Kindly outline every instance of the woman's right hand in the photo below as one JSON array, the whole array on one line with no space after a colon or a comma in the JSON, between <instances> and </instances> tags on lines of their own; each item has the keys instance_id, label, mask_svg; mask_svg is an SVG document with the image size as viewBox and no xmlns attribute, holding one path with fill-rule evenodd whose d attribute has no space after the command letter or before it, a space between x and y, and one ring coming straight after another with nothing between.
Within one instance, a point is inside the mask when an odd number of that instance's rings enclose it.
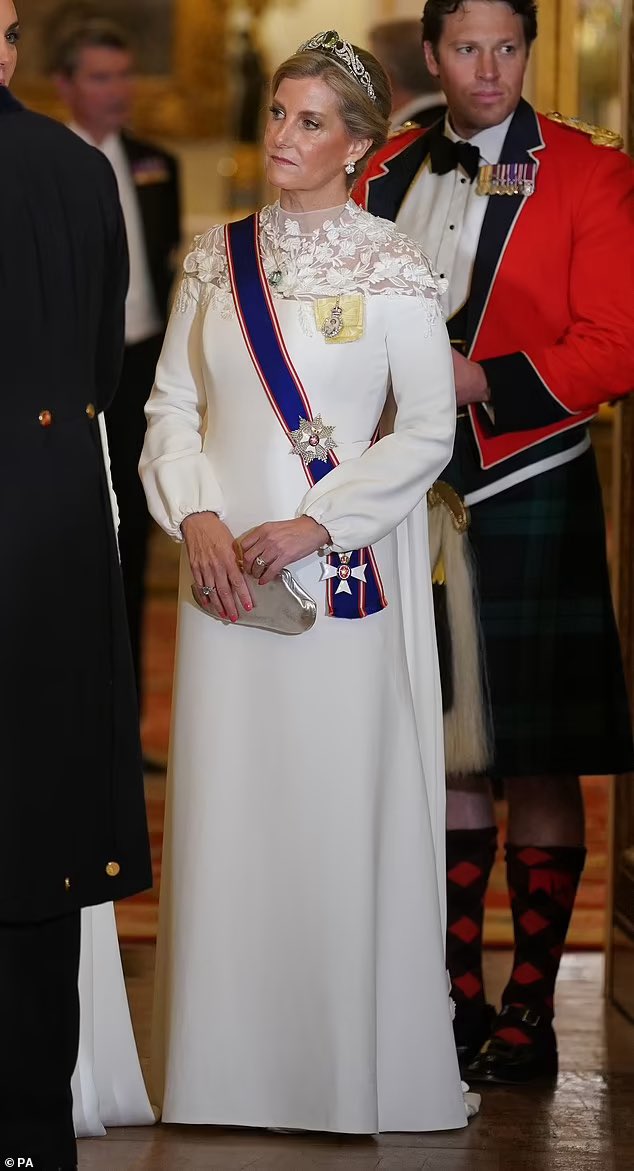
<instances>
[{"instance_id":1,"label":"woman's right hand","mask_svg":"<svg viewBox=\"0 0 634 1171\"><path fill-rule=\"evenodd\" d=\"M214 512L191 513L181 523L181 530L184 538L195 583L199 588L208 587L213 591L204 600L213 606L220 617L236 622L238 617L237 600L248 611L253 610L253 602L247 583L237 560L233 536L228 528Z\"/></svg>"}]
</instances>

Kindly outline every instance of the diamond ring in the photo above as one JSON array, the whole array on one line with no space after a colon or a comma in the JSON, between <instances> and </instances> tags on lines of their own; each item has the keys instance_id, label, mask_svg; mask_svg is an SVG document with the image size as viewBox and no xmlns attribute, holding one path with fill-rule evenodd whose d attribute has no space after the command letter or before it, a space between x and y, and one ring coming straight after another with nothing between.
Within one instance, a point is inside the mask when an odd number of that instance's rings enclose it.
<instances>
[{"instance_id":1,"label":"diamond ring","mask_svg":"<svg viewBox=\"0 0 634 1171\"><path fill-rule=\"evenodd\" d=\"M214 592L216 592L216 588L214 584L214 586L205 586L201 587L201 592L205 597L209 597Z\"/></svg>"},{"instance_id":2,"label":"diamond ring","mask_svg":"<svg viewBox=\"0 0 634 1171\"><path fill-rule=\"evenodd\" d=\"M262 557L258 556L254 559L254 564L261 568L266 568L266 563Z\"/></svg>"}]
</instances>

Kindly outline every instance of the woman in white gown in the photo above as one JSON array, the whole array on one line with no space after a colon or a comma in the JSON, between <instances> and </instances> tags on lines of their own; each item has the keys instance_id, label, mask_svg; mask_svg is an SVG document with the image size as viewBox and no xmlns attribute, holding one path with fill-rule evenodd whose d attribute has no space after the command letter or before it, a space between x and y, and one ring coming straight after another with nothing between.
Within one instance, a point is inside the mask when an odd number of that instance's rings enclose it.
<instances>
[{"instance_id":1,"label":"woman in white gown","mask_svg":"<svg viewBox=\"0 0 634 1171\"><path fill-rule=\"evenodd\" d=\"M252 221L261 291L240 277L245 233L228 266L226 233L216 227L195 242L171 320L147 413L148 430L140 468L152 515L183 549L160 917L153 1052L153 1090L164 1121L363 1133L457 1129L467 1123L452 1033L444 956L444 781L441 714L427 544L425 493L451 455L455 410L450 348L438 305L439 284L420 250L388 224L347 202L348 187L371 150L386 139L389 87L378 62L331 34L321 34L277 70L265 142L267 178L282 189L281 200ZM316 625L295 639L232 621L251 603L247 581L269 582L286 566L317 603ZM285 416L279 387L267 377L258 333L265 320L305 394L304 418ZM398 408L393 433L373 443L390 385ZM329 458L330 445L336 457L326 475L307 486L307 468ZM214 621L191 597L195 583L226 622ZM356 620L336 615L356 598ZM238 563L234 538L243 534L244 564Z\"/></svg>"}]
</instances>

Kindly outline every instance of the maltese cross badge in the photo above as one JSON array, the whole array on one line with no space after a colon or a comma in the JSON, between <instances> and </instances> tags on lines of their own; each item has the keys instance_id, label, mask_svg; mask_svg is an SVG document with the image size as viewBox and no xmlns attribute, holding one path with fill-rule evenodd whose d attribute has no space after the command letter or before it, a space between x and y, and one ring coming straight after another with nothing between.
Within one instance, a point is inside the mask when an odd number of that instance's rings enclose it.
<instances>
[{"instance_id":1,"label":"maltese cross badge","mask_svg":"<svg viewBox=\"0 0 634 1171\"><path fill-rule=\"evenodd\" d=\"M327 561L322 563L322 572L321 581L333 578L338 578L338 583L335 593L352 593L349 582L351 578L366 583L365 573L367 562L355 567L350 567L351 552L336 554L339 559L339 566L330 565Z\"/></svg>"}]
</instances>

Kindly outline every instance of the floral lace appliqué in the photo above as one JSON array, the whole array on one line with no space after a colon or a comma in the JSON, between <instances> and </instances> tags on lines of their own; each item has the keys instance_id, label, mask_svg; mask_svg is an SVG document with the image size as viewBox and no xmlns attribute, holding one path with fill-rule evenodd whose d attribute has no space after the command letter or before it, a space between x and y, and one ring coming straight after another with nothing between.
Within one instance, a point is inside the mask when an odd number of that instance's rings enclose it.
<instances>
[{"instance_id":1,"label":"floral lace appliqu\u00e9","mask_svg":"<svg viewBox=\"0 0 634 1171\"><path fill-rule=\"evenodd\" d=\"M174 307L177 312L186 312L195 305L205 306L213 299L223 317L231 316L233 301L230 284L224 237L224 227L219 225L213 227L203 234L194 237L191 250L184 259L182 277L175 298Z\"/></svg>"},{"instance_id":2,"label":"floral lace appliqu\u00e9","mask_svg":"<svg viewBox=\"0 0 634 1171\"><path fill-rule=\"evenodd\" d=\"M312 232L302 232L299 223L276 204L263 208L260 219L260 236L265 274L281 273L273 292L274 296L301 302L347 293L356 293L423 297L427 304L429 325L441 315L439 298L448 284L434 273L427 258L418 245L399 232L391 222L374 217L349 201L336 219L326 221ZM212 302L224 318L235 312L230 286L224 239L224 228L218 226L195 238L192 249L184 261L183 276L175 304L177 311L186 312L195 304L205 306ZM312 333L307 312L300 310L301 325L305 333Z\"/></svg>"}]
</instances>

